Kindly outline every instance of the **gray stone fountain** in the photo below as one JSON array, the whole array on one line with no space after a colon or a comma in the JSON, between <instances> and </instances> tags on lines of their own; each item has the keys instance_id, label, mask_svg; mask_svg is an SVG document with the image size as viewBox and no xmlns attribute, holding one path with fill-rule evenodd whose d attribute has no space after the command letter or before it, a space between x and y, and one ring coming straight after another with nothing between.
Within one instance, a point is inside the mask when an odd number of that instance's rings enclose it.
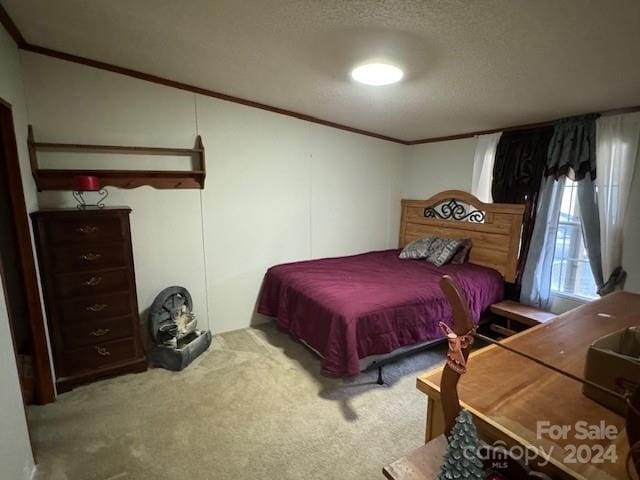
<instances>
[{"instance_id":1,"label":"gray stone fountain","mask_svg":"<svg viewBox=\"0 0 640 480\"><path fill-rule=\"evenodd\" d=\"M148 354L149 362L152 366L160 367L175 371L180 371L187 367L192 361L208 349L211 343L212 336L210 331L202 331L197 329L197 321L193 312L192 296L184 287L172 286L163 290L155 299L150 309L149 329L154 343Z\"/></svg>"}]
</instances>

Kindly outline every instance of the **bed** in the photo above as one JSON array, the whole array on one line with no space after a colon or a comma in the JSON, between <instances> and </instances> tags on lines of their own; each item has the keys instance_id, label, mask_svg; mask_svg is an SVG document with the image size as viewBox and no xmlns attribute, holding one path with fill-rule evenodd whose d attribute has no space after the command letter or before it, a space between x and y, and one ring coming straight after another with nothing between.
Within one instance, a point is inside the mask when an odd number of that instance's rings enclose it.
<instances>
[{"instance_id":1,"label":"bed","mask_svg":"<svg viewBox=\"0 0 640 480\"><path fill-rule=\"evenodd\" d=\"M258 312L275 318L279 328L308 345L322 357L323 373L339 376L353 376L361 372L364 361L441 339L443 335L438 326L439 322L451 324L451 310L438 285L441 275L451 275L464 291L469 301L474 321L478 322L490 305L503 299L504 282L515 280L524 205L486 204L466 192L445 191L425 201L403 200L399 240L400 249L414 240L429 235L471 239L473 244L468 262L457 265L449 264L438 268L424 261L399 259L399 249L377 251L343 257L329 258L276 265L267 271L258 303Z\"/></svg>"}]
</instances>

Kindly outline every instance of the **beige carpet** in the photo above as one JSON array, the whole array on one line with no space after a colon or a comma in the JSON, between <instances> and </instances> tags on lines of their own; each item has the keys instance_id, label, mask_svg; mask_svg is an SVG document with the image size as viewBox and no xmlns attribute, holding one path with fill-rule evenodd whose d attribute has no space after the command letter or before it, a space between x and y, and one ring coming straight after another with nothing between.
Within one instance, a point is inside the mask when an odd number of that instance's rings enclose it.
<instances>
[{"instance_id":1,"label":"beige carpet","mask_svg":"<svg viewBox=\"0 0 640 480\"><path fill-rule=\"evenodd\" d=\"M376 372L367 373L348 381L320 376L320 360L306 348L269 325L216 335L211 349L183 372L175 373L159 369L99 382L61 395L54 404L28 409L32 440L38 464L37 479L56 480L301 479L382 479L381 467L420 445L424 434L426 399L415 387L416 375L443 360L443 348L438 348L406 359L385 368L386 386L375 385Z\"/></svg>"}]
</instances>

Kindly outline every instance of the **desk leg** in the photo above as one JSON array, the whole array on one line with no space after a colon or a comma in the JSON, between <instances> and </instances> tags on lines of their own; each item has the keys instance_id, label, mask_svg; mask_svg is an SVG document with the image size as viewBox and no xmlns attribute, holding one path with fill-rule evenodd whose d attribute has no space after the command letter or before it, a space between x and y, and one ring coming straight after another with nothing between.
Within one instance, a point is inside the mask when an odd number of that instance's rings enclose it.
<instances>
[{"instance_id":1,"label":"desk leg","mask_svg":"<svg viewBox=\"0 0 640 480\"><path fill-rule=\"evenodd\" d=\"M444 420L443 416L442 403L440 399L435 399L428 396L427 403L426 424L425 443L444 433Z\"/></svg>"}]
</instances>

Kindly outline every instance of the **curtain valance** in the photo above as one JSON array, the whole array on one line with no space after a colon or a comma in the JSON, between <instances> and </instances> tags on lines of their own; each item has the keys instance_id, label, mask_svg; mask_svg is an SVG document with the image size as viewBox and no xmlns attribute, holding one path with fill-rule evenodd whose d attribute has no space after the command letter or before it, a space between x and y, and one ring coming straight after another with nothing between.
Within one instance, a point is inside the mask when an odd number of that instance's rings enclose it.
<instances>
[{"instance_id":1,"label":"curtain valance","mask_svg":"<svg viewBox=\"0 0 640 480\"><path fill-rule=\"evenodd\" d=\"M548 147L547 162L545 170L545 176L557 179L561 176L565 176L573 180L583 180L588 174L593 181L596 177L596 126L595 121L600 114L589 114L585 115L565 118L558 121L554 124L554 132Z\"/></svg>"}]
</instances>

